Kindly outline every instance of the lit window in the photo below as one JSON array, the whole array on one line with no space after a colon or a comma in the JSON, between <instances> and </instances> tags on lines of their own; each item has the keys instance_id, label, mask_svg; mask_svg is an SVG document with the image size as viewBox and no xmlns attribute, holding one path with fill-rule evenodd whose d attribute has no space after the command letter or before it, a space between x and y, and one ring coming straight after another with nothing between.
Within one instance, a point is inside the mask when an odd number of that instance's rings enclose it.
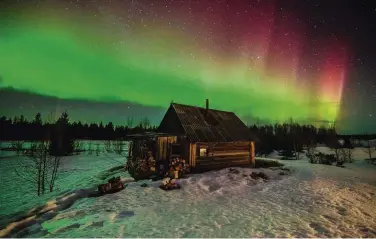
<instances>
[{"instance_id":1,"label":"lit window","mask_svg":"<svg viewBox=\"0 0 376 239\"><path fill-rule=\"evenodd\" d=\"M200 157L205 156L207 156L207 148L200 148Z\"/></svg>"}]
</instances>

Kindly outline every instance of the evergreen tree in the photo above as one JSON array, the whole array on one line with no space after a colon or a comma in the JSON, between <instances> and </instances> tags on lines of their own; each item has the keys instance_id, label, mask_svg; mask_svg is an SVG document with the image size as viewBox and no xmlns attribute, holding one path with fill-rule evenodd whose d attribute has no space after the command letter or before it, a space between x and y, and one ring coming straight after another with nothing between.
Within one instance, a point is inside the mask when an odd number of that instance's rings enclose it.
<instances>
[{"instance_id":1,"label":"evergreen tree","mask_svg":"<svg viewBox=\"0 0 376 239\"><path fill-rule=\"evenodd\" d=\"M72 154L74 150L74 139L73 139L71 131L69 129L69 118L67 112L64 112L54 125L53 125L50 137L50 154L54 156L64 156Z\"/></svg>"}]
</instances>

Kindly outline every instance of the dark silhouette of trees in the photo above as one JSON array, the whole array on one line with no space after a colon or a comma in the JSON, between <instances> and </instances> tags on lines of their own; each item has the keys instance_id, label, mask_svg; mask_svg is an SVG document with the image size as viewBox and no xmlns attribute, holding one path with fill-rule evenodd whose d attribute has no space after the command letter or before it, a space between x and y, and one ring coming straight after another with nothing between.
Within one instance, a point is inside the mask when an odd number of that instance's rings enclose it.
<instances>
[{"instance_id":1,"label":"dark silhouette of trees","mask_svg":"<svg viewBox=\"0 0 376 239\"><path fill-rule=\"evenodd\" d=\"M72 154L74 150L74 139L72 133L73 133L71 128L70 127L69 118L67 112L64 112L56 122L52 125L51 130L49 135L50 143L50 155L55 156L66 156Z\"/></svg>"},{"instance_id":2,"label":"dark silhouette of trees","mask_svg":"<svg viewBox=\"0 0 376 239\"><path fill-rule=\"evenodd\" d=\"M68 113L64 112L57 121L47 120L39 113L29 122L24 116L17 116L12 119L4 116L0 118L0 140L10 140L14 141L33 140L49 140L57 142L61 141L60 144L64 145L57 154L66 154L70 152L74 144L73 140L87 139L96 140L126 140L126 135L158 130L156 126L152 126L149 119L144 117L136 124L133 117L129 117L124 120L125 126L115 125L111 122L88 123L79 121L75 122L69 122ZM278 150L300 152L304 146L312 147L318 143L323 143L338 151L343 148L349 148L345 146L338 145L338 141L339 137L345 140L345 144L349 144L350 140L350 136L338 136L334 126L330 127L316 127L312 125L301 125L291 121L285 123L279 123L272 125L254 125L249 127L251 132L258 138L256 152L259 155L266 155L274 150ZM55 151L57 146L52 146L51 150ZM368 135L368 138L376 137ZM361 136L356 137L361 139Z\"/></svg>"},{"instance_id":3,"label":"dark silhouette of trees","mask_svg":"<svg viewBox=\"0 0 376 239\"><path fill-rule=\"evenodd\" d=\"M270 153L274 150L282 150L288 155L294 156L298 160L300 155L292 154L292 152L301 152L304 146L310 146L315 145L318 143L328 143L329 138L334 139L333 137L337 138L337 133L334 131L327 128L322 127L318 128L312 125L302 125L295 123L292 120L288 123L270 125L266 125L260 126L254 125L250 127L250 131L256 136L258 140L256 150L257 155L266 155Z\"/></svg>"},{"instance_id":4,"label":"dark silhouette of trees","mask_svg":"<svg viewBox=\"0 0 376 239\"><path fill-rule=\"evenodd\" d=\"M32 141L37 140L51 140L55 141L60 137L60 144L66 145L60 150L65 151L70 151L68 145L71 145L71 141L75 139L109 140L122 139L126 137L127 134L140 133L147 131L156 131L157 127L151 125L149 120L147 117L143 117L138 124L133 124L133 117L128 117L125 121L126 126L116 126L111 122L106 123L100 122L99 124L95 123L71 122L69 120L68 113L64 112L59 119L54 122L51 120L45 118L39 113L37 113L33 120L28 121L23 115L17 116L12 119L4 116L0 118L0 140L10 140L14 141L18 140L28 140ZM52 150L57 152L56 150L57 145L52 145Z\"/></svg>"}]
</instances>

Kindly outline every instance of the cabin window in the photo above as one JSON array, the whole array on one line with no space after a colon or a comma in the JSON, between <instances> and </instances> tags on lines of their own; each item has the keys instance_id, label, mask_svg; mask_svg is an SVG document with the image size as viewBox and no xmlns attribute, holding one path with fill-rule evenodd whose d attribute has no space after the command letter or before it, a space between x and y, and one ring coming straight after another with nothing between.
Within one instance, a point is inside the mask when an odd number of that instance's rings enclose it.
<instances>
[{"instance_id":1,"label":"cabin window","mask_svg":"<svg viewBox=\"0 0 376 239\"><path fill-rule=\"evenodd\" d=\"M205 147L200 147L199 150L199 155L200 157L204 157L208 155L208 149Z\"/></svg>"},{"instance_id":2,"label":"cabin window","mask_svg":"<svg viewBox=\"0 0 376 239\"><path fill-rule=\"evenodd\" d=\"M174 155L181 155L181 146L178 144L172 144L171 147L171 154Z\"/></svg>"}]
</instances>

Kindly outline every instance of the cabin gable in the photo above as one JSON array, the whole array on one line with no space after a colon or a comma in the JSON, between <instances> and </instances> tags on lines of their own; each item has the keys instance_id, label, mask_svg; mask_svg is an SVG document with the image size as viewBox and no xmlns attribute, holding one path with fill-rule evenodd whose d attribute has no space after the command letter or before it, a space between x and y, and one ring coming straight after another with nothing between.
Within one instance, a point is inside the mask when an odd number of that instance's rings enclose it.
<instances>
[{"instance_id":1,"label":"cabin gable","mask_svg":"<svg viewBox=\"0 0 376 239\"><path fill-rule=\"evenodd\" d=\"M174 108L171 106L170 106L162 120L158 128L158 132L168 133L171 134L178 135L182 135L184 134L184 130L176 113Z\"/></svg>"}]
</instances>

